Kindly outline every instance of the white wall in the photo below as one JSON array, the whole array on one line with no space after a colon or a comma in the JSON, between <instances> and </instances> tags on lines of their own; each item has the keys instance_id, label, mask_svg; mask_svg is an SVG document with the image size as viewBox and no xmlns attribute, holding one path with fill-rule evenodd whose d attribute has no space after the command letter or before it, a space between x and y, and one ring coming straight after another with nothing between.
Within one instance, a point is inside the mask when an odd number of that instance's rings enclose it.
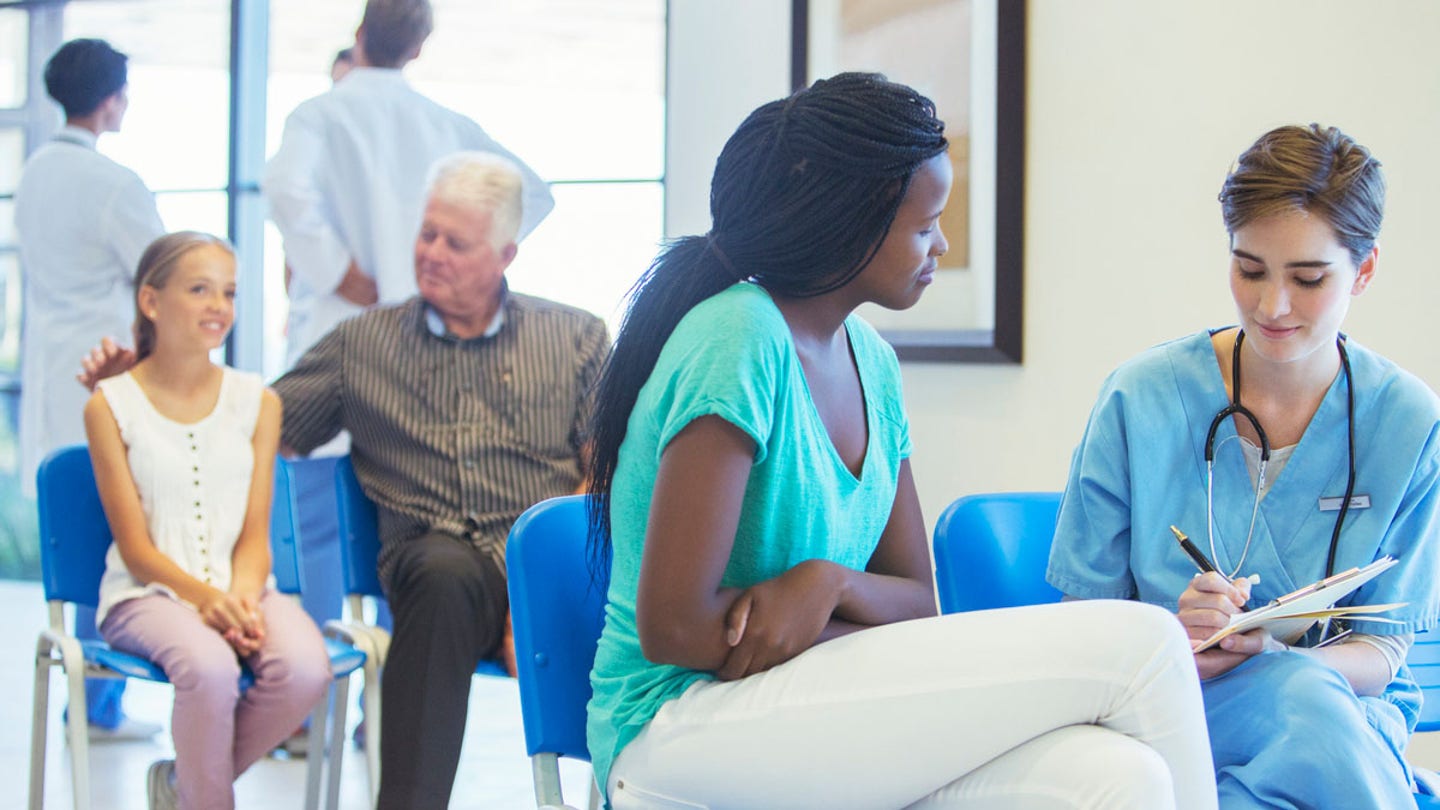
<instances>
[{"instance_id":1,"label":"white wall","mask_svg":"<svg viewBox=\"0 0 1440 810\"><path fill-rule=\"evenodd\" d=\"M914 463L927 516L933 520L950 498L979 490L1062 488L1070 455L1103 377L1113 366L1147 346L1189 331L1234 322L1227 284L1227 245L1215 196L1231 161L1258 135L1277 124L1316 121L1340 127L1371 148L1387 168L1389 194L1377 282L1356 302L1345 328L1359 341L1388 355L1435 386L1440 384L1440 341L1432 327L1440 294L1434 246L1426 240L1440 223L1434 200L1440 183L1440 59L1440 4L1385 0L1355 3L1344 0L1214 0L1158 3L1147 0L1032 0L1029 5L1027 132L1025 363L1017 368L916 365L906 367L907 399L917 442Z\"/></svg>"},{"instance_id":2,"label":"white wall","mask_svg":"<svg viewBox=\"0 0 1440 810\"><path fill-rule=\"evenodd\" d=\"M1434 386L1440 386L1440 353L1433 324L1440 297L1435 248L1424 240L1440 223L1440 212L1432 202L1440 185L1440 4L1407 0L1182 0L1029 0L1025 357L1023 366L906 365L906 395L916 447L913 461L926 515L931 522L952 498L977 491L1062 488L1070 455L1103 377L1117 363L1158 341L1235 319L1226 281L1228 248L1215 197L1231 161L1263 131L1283 123L1318 121L1340 127L1371 148L1385 165L1391 187L1376 282L1354 308L1346 326L1355 339L1392 357ZM692 179L713 167L714 156L677 139L670 143L671 164L705 167L667 189L677 206L705 198ZM789 0L747 0L740 4L763 21L768 43ZM672 0L672 23L684 28L688 15L707 0ZM754 104L784 94L783 73ZM713 77L726 77L724 61L709 64ZM709 227L692 222L677 234Z\"/></svg>"},{"instance_id":3,"label":"white wall","mask_svg":"<svg viewBox=\"0 0 1440 810\"><path fill-rule=\"evenodd\" d=\"M726 140L755 107L789 93L790 0L672 0L668 3L665 232L667 237L706 233L710 229L709 186L715 162Z\"/></svg>"}]
</instances>

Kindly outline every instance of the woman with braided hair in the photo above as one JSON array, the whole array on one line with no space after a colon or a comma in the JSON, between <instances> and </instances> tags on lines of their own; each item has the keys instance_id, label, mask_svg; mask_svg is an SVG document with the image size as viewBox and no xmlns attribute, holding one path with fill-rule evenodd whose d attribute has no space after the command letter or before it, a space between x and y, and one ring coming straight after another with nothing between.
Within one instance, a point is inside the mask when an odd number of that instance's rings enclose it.
<instances>
[{"instance_id":1,"label":"woman with braided hair","mask_svg":"<svg viewBox=\"0 0 1440 810\"><path fill-rule=\"evenodd\" d=\"M917 302L948 245L937 223L952 183L943 128L928 98L874 74L842 74L755 110L728 141L716 165L711 194L712 230L670 244L635 287L622 330L597 392L590 467L593 557L611 573L605 624L593 670L588 739L597 777L612 807L795 808L1215 808L1215 794L1196 676L1180 625L1158 608L1125 602L1097 602L936 617L926 534L908 461L911 448L894 352L853 311L866 301L901 310Z\"/></svg>"}]
</instances>

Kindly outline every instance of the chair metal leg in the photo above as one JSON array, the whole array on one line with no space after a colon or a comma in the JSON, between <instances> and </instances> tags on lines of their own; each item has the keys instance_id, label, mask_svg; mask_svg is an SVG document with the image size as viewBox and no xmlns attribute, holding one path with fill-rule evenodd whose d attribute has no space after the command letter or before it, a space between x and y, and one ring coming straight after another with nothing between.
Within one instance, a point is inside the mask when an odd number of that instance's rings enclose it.
<instances>
[{"instance_id":1,"label":"chair metal leg","mask_svg":"<svg viewBox=\"0 0 1440 810\"><path fill-rule=\"evenodd\" d=\"M563 806L563 800L558 763L558 756L553 753L540 753L532 756L532 775L537 807Z\"/></svg>"},{"instance_id":2,"label":"chair metal leg","mask_svg":"<svg viewBox=\"0 0 1440 810\"><path fill-rule=\"evenodd\" d=\"M68 684L67 696L70 709L67 713L68 742L71 754L71 767L75 810L90 810L91 800L89 780L88 721L86 709L85 668L82 649L78 641L68 637L58 643Z\"/></svg>"},{"instance_id":3,"label":"chair metal leg","mask_svg":"<svg viewBox=\"0 0 1440 810\"><path fill-rule=\"evenodd\" d=\"M350 644L366 656L362 669L362 699L365 729L365 746L366 773L371 807L377 803L380 778L380 742L381 720L380 682L384 657L388 649L389 635L379 628L354 622L329 621L323 630L328 637L337 638ZM343 745L344 730L343 726L336 738ZM351 608L353 615L364 615L355 612L353 604Z\"/></svg>"},{"instance_id":4,"label":"chair metal leg","mask_svg":"<svg viewBox=\"0 0 1440 810\"><path fill-rule=\"evenodd\" d=\"M48 739L49 684L52 661L50 654L51 644L43 637L38 641L35 661L29 784L29 810L44 810L44 784Z\"/></svg>"},{"instance_id":5,"label":"chair metal leg","mask_svg":"<svg viewBox=\"0 0 1440 810\"><path fill-rule=\"evenodd\" d=\"M329 749L327 754L328 760L328 769L327 810L338 810L340 782L343 755L346 742L345 737L345 730L348 705L349 683L348 676L336 680L334 684L335 701L331 709L332 718Z\"/></svg>"},{"instance_id":6,"label":"chair metal leg","mask_svg":"<svg viewBox=\"0 0 1440 810\"><path fill-rule=\"evenodd\" d=\"M329 707L334 684L326 691L310 715L307 748L307 769L305 799L304 807L308 810L319 810L321 782L325 759L323 755L325 748L325 730L329 717Z\"/></svg>"},{"instance_id":7,"label":"chair metal leg","mask_svg":"<svg viewBox=\"0 0 1440 810\"><path fill-rule=\"evenodd\" d=\"M368 650L364 671L363 696L365 732L364 749L371 806L377 805L381 774L380 744L382 707L380 694L381 686L381 671L378 665L379 655L370 656Z\"/></svg>"}]
</instances>

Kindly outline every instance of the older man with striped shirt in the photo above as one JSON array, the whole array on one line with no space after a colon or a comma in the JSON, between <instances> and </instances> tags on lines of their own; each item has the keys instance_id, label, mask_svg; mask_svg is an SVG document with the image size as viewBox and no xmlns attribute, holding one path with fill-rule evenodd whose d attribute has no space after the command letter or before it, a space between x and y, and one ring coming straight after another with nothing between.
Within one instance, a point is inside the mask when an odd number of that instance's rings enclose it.
<instances>
[{"instance_id":1,"label":"older man with striped shirt","mask_svg":"<svg viewBox=\"0 0 1440 810\"><path fill-rule=\"evenodd\" d=\"M484 153L460 153L437 164L414 254L418 296L398 305L373 310L339 324L274 384L285 405L283 442L303 454L345 429L352 434L351 458L360 484L379 507L381 547L379 569L396 621L382 688L381 809L447 806L463 737L471 676L478 662L500 652L508 612L503 548L510 526L523 510L545 498L576 492L581 486L590 392L610 345L603 321L578 309L509 291L503 273L514 258L521 213L521 174L508 160Z\"/></svg>"}]
</instances>

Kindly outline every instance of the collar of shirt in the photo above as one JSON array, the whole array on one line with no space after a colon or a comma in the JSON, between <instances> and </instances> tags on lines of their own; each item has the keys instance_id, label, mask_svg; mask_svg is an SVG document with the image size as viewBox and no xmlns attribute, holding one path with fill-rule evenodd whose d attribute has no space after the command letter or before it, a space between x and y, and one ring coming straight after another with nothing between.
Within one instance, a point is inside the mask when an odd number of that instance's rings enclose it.
<instances>
[{"instance_id":1,"label":"collar of shirt","mask_svg":"<svg viewBox=\"0 0 1440 810\"><path fill-rule=\"evenodd\" d=\"M66 125L54 135L53 140L66 142L91 149L96 149L98 138L96 134L89 130L81 127Z\"/></svg>"},{"instance_id":2,"label":"collar of shirt","mask_svg":"<svg viewBox=\"0 0 1440 810\"><path fill-rule=\"evenodd\" d=\"M351 69L336 85L337 87L345 83L360 84L366 82L379 82L386 81L406 84L402 68L393 68L370 66L358 66Z\"/></svg>"},{"instance_id":3,"label":"collar of shirt","mask_svg":"<svg viewBox=\"0 0 1440 810\"><path fill-rule=\"evenodd\" d=\"M421 299L424 322L428 332L437 338L452 339L458 339L447 328L440 313L430 304ZM499 333L505 321L505 311L508 300L508 283L502 280L502 286L500 291L501 303L492 320L480 337L486 339L492 338Z\"/></svg>"}]
</instances>

